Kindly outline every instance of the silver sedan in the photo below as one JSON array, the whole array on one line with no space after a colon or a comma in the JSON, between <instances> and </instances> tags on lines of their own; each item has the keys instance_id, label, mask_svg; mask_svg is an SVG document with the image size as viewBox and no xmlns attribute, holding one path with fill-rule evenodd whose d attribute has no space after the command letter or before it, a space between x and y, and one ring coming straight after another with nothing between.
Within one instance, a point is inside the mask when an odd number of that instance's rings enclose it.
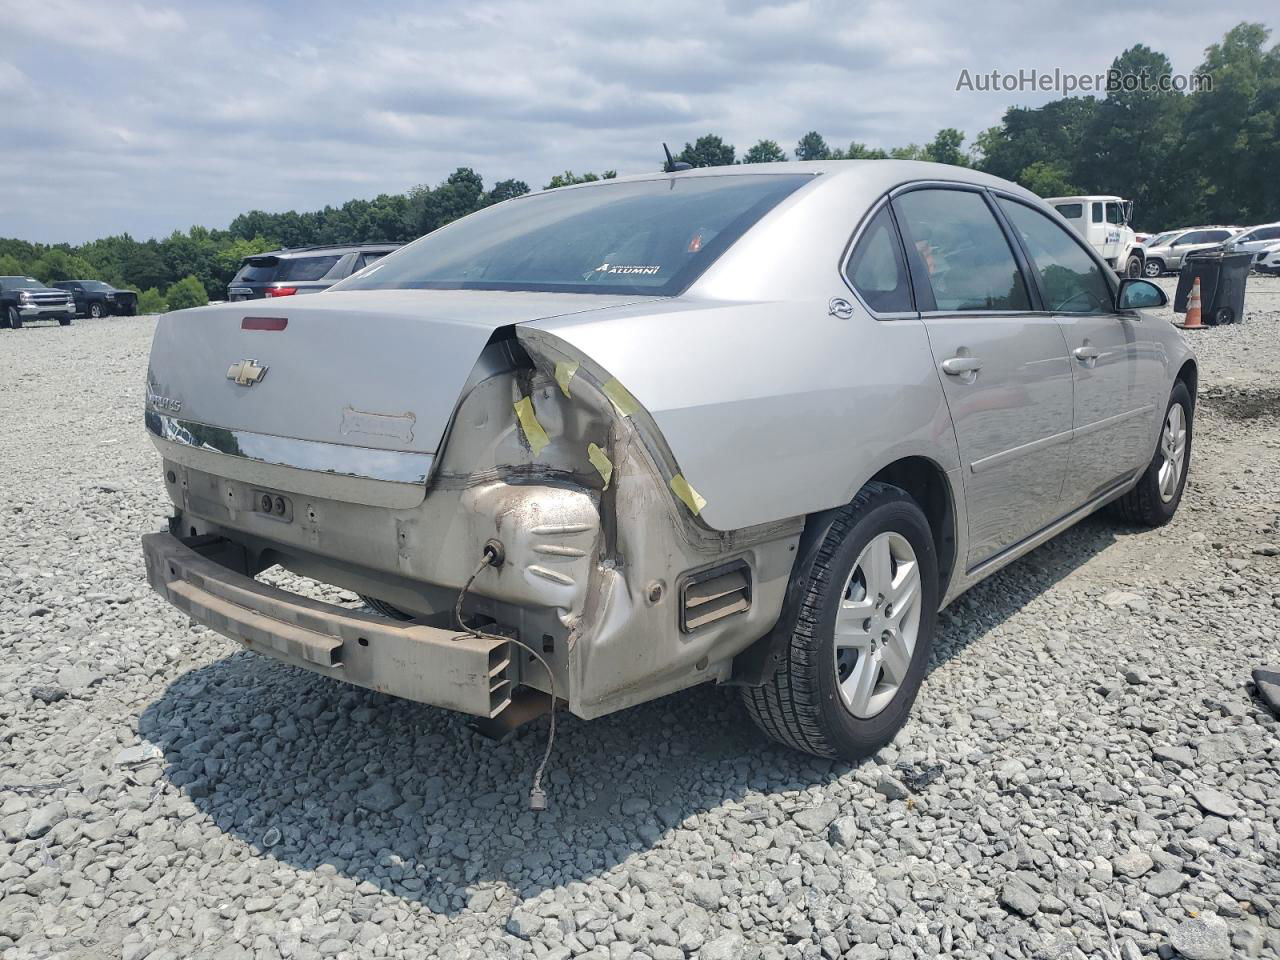
<instances>
[{"instance_id":1,"label":"silver sedan","mask_svg":"<svg viewBox=\"0 0 1280 960\"><path fill-rule=\"evenodd\" d=\"M1179 507L1189 464L1198 368L1178 330L1144 311L1166 301L1149 281L1118 278L1042 201L1013 184L958 167L888 160L756 165L659 173L546 191L501 203L436 231L320 295L267 305L229 303L161 318L148 371L146 422L161 456L173 513L168 530L144 541L151 584L188 614L257 652L335 678L473 714L500 730L559 707L589 719L705 681L736 685L767 736L813 754L852 758L877 750L902 726L928 668L938 611L975 583L1103 506L1127 524L1163 525ZM266 586L253 577L273 564L361 593L370 608L352 612Z\"/></svg>"}]
</instances>

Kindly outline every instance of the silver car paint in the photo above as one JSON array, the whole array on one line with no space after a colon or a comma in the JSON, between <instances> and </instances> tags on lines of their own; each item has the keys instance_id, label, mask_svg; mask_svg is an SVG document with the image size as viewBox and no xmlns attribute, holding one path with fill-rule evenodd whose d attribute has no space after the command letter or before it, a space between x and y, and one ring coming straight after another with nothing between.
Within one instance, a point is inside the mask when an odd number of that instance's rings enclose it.
<instances>
[{"instance_id":1,"label":"silver car paint","mask_svg":"<svg viewBox=\"0 0 1280 960\"><path fill-rule=\"evenodd\" d=\"M344 443L376 453L435 454L427 484L389 482L365 473L337 474L216 451L216 443L155 437L175 475L169 491L184 525L272 549L295 568L428 614L451 601L488 535L512 540L523 585L477 582L495 614L569 642L554 657L575 713L589 717L708 679L727 679L734 656L773 625L805 515L846 503L873 475L905 457L928 459L946 476L953 500L957 565L942 602L1118 493L1135 479L1154 449L1165 397L1190 350L1175 329L1160 319L979 315L876 318L840 273L846 250L864 216L893 188L917 181L954 182L999 189L1049 210L1025 190L970 170L904 161L769 165L771 171L819 174L755 225L681 297L667 299L437 291L333 292L284 305L227 305L163 317L153 347L148 395L181 404L192 422L317 443ZM759 582L752 613L691 637L678 633L668 607L641 599L658 584L666 597L686 573L735 557L749 557ZM594 544L580 573L528 571L558 553L518 532L544 510L561 513ZM308 497L295 527L255 514L246 496L266 483ZM493 332L511 324L539 367L530 380L482 350ZM553 441L541 460L522 443L511 413L512 399L528 394ZM614 457L614 500L592 485L584 446L612 421L607 445ZM413 421L412 436L388 429L342 434L346 410ZM640 403L634 416L613 416L600 386L616 378ZM248 358L270 367L262 382L246 389L226 379L227 365ZM944 360L981 351L985 366L969 383L940 373ZM245 314L288 314L289 329L281 335L239 330ZM537 483L548 463L584 485L568 499ZM1103 362L1086 370L1069 357L1074 335L1100 344ZM678 472L706 501L695 517L668 489ZM561 397L553 367L558 357L581 365L572 398ZM1106 422L1118 395L1122 415L1159 401L1159 414ZM756 169L681 172L675 176L733 176ZM1099 490L1092 479L1108 471L1118 480Z\"/></svg>"}]
</instances>

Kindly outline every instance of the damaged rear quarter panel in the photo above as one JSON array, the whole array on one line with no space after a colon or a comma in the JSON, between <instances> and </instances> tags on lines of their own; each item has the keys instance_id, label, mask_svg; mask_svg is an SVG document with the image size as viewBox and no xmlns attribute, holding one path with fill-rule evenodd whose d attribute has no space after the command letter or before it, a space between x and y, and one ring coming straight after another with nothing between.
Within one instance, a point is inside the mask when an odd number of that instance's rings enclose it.
<instances>
[{"instance_id":1,"label":"damaged rear quarter panel","mask_svg":"<svg viewBox=\"0 0 1280 960\"><path fill-rule=\"evenodd\" d=\"M560 342L562 351L589 359L627 387L652 418L682 474L706 501L699 518L715 530L728 531L800 516L847 503L870 477L898 457L925 456L949 471L959 464L955 441L923 325L916 319L877 321L858 308L848 320L828 315L827 299L849 293L835 282L817 298L808 301L730 303L684 298L611 310L607 315L554 318L520 326L519 335L535 346L540 338Z\"/></svg>"}]
</instances>

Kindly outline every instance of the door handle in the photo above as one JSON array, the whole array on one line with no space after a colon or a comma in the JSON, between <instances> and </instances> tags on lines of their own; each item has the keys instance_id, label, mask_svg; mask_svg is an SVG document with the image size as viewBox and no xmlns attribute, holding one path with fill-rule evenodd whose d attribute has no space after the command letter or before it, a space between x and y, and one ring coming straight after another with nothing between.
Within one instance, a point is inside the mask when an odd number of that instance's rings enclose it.
<instances>
[{"instance_id":1,"label":"door handle","mask_svg":"<svg viewBox=\"0 0 1280 960\"><path fill-rule=\"evenodd\" d=\"M1077 359L1086 362L1097 359L1100 355L1099 350L1095 347L1087 345L1075 348L1072 352Z\"/></svg>"},{"instance_id":2,"label":"door handle","mask_svg":"<svg viewBox=\"0 0 1280 960\"><path fill-rule=\"evenodd\" d=\"M958 356L943 360L941 368L945 374L952 376L960 376L970 373L975 373L981 369L982 363L979 358L970 356Z\"/></svg>"}]
</instances>

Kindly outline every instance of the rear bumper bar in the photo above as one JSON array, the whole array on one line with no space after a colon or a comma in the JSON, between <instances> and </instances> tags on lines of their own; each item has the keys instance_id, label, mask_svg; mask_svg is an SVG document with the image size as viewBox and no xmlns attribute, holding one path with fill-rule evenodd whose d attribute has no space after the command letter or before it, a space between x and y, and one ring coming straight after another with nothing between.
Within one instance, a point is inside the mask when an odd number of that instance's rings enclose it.
<instances>
[{"instance_id":1,"label":"rear bumper bar","mask_svg":"<svg viewBox=\"0 0 1280 960\"><path fill-rule=\"evenodd\" d=\"M159 594L193 619L253 650L308 670L392 695L482 717L494 717L511 703L513 655L512 644L413 622L399 622L351 611L267 586L208 556L228 541L191 545L167 532L142 537L148 580Z\"/></svg>"}]
</instances>

